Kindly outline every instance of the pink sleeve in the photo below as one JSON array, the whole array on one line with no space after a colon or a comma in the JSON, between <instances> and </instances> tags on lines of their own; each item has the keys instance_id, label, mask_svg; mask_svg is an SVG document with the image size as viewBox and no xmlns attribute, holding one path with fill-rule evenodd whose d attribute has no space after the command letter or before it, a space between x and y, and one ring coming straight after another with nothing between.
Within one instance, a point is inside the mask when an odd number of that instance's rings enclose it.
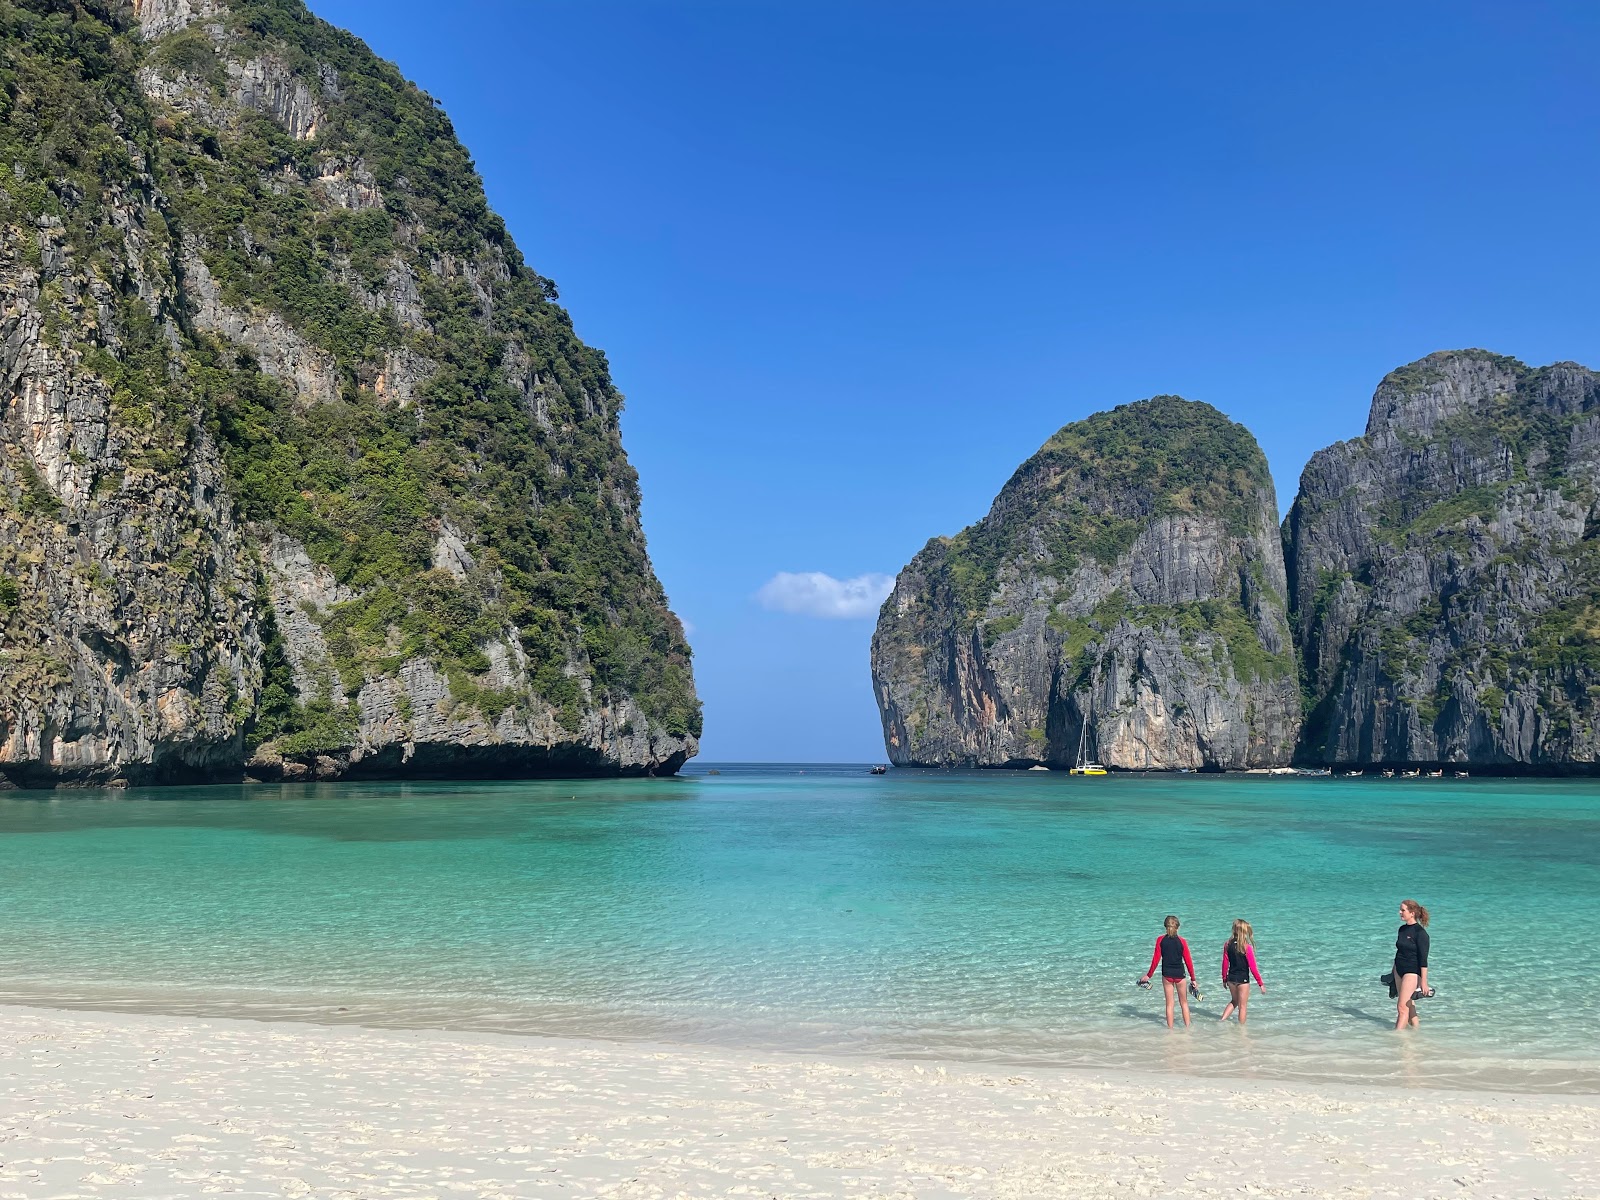
<instances>
[{"instance_id":1,"label":"pink sleeve","mask_svg":"<svg viewBox=\"0 0 1600 1200\"><path fill-rule=\"evenodd\" d=\"M1257 966L1255 956L1252 947L1247 946L1246 951L1249 967L1252 975L1253 975L1258 988L1264 988L1264 983Z\"/></svg>"},{"instance_id":2,"label":"pink sleeve","mask_svg":"<svg viewBox=\"0 0 1600 1200\"><path fill-rule=\"evenodd\" d=\"M1229 965L1228 943L1225 943L1222 952L1221 970L1222 980L1226 985Z\"/></svg>"},{"instance_id":3,"label":"pink sleeve","mask_svg":"<svg viewBox=\"0 0 1600 1200\"><path fill-rule=\"evenodd\" d=\"M1187 940L1179 938L1183 949L1183 955L1190 979L1194 980L1197 979Z\"/></svg>"},{"instance_id":4,"label":"pink sleeve","mask_svg":"<svg viewBox=\"0 0 1600 1200\"><path fill-rule=\"evenodd\" d=\"M1153 955L1150 966L1147 972L1147 977L1154 974L1161 957L1161 943L1162 937L1158 936L1156 940Z\"/></svg>"}]
</instances>

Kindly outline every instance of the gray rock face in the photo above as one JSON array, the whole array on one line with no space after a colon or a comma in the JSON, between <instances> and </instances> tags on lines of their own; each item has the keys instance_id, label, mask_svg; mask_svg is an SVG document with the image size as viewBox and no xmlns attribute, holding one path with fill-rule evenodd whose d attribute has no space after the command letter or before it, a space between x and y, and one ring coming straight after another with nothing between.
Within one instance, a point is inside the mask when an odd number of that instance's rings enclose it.
<instances>
[{"instance_id":1,"label":"gray rock face","mask_svg":"<svg viewBox=\"0 0 1600 1200\"><path fill-rule=\"evenodd\" d=\"M600 355L577 340L550 284L528 268L483 200L479 181L434 105L352 39L293 11L291 46L253 28L228 0L137 0L71 10L84 41L14 37L4 49L25 90L46 98L7 114L13 152L0 186L0 787L222 779L672 772L696 752L699 718L685 642L645 556L635 477L620 444L618 396ZM121 76L109 87L62 56L97 42ZM429 129L424 163L371 106L393 101L396 127ZM101 140L62 151L71 135Z\"/></svg>"},{"instance_id":2,"label":"gray rock face","mask_svg":"<svg viewBox=\"0 0 1600 1200\"><path fill-rule=\"evenodd\" d=\"M220 0L133 0L133 13L144 38L154 40L182 30L195 21L215 17L221 8Z\"/></svg>"},{"instance_id":3,"label":"gray rock face","mask_svg":"<svg viewBox=\"0 0 1600 1200\"><path fill-rule=\"evenodd\" d=\"M1287 764L1299 729L1300 703L1286 613L1286 585L1271 477L1254 438L1207 405L1161 396L1066 426L1012 476L984 520L953 538L936 538L902 571L881 611L872 646L872 673L890 758L899 765L1070 766L1080 753L1119 768L1236 768Z\"/></svg>"},{"instance_id":4,"label":"gray rock face","mask_svg":"<svg viewBox=\"0 0 1600 1200\"><path fill-rule=\"evenodd\" d=\"M280 314L255 308L234 307L223 303L221 289L194 247L188 247L180 261L182 295L187 303L189 316L196 328L221 335L248 351L261 369L290 387L305 403L318 404L332 403L339 395L339 376L335 357L298 334Z\"/></svg>"},{"instance_id":5,"label":"gray rock face","mask_svg":"<svg viewBox=\"0 0 1600 1200\"><path fill-rule=\"evenodd\" d=\"M1600 376L1570 362L1537 369L1480 350L1434 354L1384 378L1373 399L1366 434L1317 453L1308 465L1283 532L1309 711L1302 756L1324 763L1457 763L1546 770L1576 769L1595 762L1600 745L1595 703L1600 692Z\"/></svg>"},{"instance_id":6,"label":"gray rock face","mask_svg":"<svg viewBox=\"0 0 1600 1200\"><path fill-rule=\"evenodd\" d=\"M119 420L118 399L105 377L87 369L83 349L61 345L62 323L105 346L118 344L103 283L78 271L59 229L47 224L0 239L0 373L6 392L0 419L0 737L0 784L202 778L243 758L243 716L237 701L261 688L260 640L250 602L255 565L230 500L216 447L201 430L184 437L169 423ZM127 193L116 201L117 222L130 231L143 228L142 196ZM139 279L146 245L130 236L122 251L128 276Z\"/></svg>"}]
</instances>

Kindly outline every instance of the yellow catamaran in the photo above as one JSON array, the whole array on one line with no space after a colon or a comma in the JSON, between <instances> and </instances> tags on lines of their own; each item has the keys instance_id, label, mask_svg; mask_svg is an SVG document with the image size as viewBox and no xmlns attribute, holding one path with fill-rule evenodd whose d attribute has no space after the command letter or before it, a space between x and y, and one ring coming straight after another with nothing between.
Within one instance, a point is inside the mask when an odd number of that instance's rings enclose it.
<instances>
[{"instance_id":1,"label":"yellow catamaran","mask_svg":"<svg viewBox=\"0 0 1600 1200\"><path fill-rule=\"evenodd\" d=\"M1101 763L1086 760L1085 753L1086 734L1089 722L1089 712L1086 708L1080 726L1080 740L1075 765L1070 769L1069 774L1074 775L1107 775L1107 770Z\"/></svg>"}]
</instances>

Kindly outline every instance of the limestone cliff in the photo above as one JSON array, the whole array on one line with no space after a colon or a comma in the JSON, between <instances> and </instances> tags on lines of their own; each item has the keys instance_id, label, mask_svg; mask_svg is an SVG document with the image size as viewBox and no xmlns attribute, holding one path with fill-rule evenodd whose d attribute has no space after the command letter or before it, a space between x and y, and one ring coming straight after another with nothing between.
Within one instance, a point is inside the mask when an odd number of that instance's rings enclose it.
<instances>
[{"instance_id":1,"label":"limestone cliff","mask_svg":"<svg viewBox=\"0 0 1600 1200\"><path fill-rule=\"evenodd\" d=\"M1388 375L1376 390L1364 436L1329 447L1311 458L1284 530L1308 706L1303 756L1326 763L1462 763L1547 770L1586 768L1600 753L1600 375L1569 362L1538 369L1481 350L1435 354Z\"/></svg>"},{"instance_id":2,"label":"limestone cliff","mask_svg":"<svg viewBox=\"0 0 1600 1200\"><path fill-rule=\"evenodd\" d=\"M897 765L1070 766L1082 739L1088 755L1120 768L1234 768L1287 763L1295 743L1301 710L1286 613L1285 579L1273 486L1263 455L1251 435L1208 405L1158 396L1064 427L1011 477L985 519L952 538L934 538L901 573L880 614L872 645L872 674L890 756Z\"/></svg>"},{"instance_id":3,"label":"limestone cliff","mask_svg":"<svg viewBox=\"0 0 1600 1200\"><path fill-rule=\"evenodd\" d=\"M528 267L486 203L473 165L435 104L352 37L313 18L297 0L0 0L0 658L0 783L149 781L208 778L673 771L695 751L700 719L682 632L651 569L640 528L638 483L619 442L620 397L601 354L579 342L550 282Z\"/></svg>"}]
</instances>

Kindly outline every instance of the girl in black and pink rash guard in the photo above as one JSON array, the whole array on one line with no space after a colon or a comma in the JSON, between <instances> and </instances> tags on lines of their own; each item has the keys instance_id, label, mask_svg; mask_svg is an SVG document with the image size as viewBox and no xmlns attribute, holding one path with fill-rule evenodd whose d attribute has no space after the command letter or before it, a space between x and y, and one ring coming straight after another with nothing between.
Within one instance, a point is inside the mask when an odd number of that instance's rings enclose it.
<instances>
[{"instance_id":1,"label":"girl in black and pink rash guard","mask_svg":"<svg viewBox=\"0 0 1600 1200\"><path fill-rule=\"evenodd\" d=\"M1261 994L1266 995L1266 990L1256 963L1253 947L1253 930L1249 922L1238 918L1233 924L1231 935L1223 949L1221 966L1223 982L1231 997L1220 1019L1224 1022L1237 1011L1238 1024L1246 1024L1250 980L1252 975Z\"/></svg>"},{"instance_id":2,"label":"girl in black and pink rash guard","mask_svg":"<svg viewBox=\"0 0 1600 1200\"><path fill-rule=\"evenodd\" d=\"M1157 965L1161 966L1167 1025L1171 1029L1174 1024L1174 1002L1180 1003L1184 1025L1188 1027L1191 1023L1186 983L1196 975L1187 941L1178 935L1179 919L1172 914L1164 918L1165 933L1157 938L1150 966L1143 978L1147 981L1154 975Z\"/></svg>"}]
</instances>

